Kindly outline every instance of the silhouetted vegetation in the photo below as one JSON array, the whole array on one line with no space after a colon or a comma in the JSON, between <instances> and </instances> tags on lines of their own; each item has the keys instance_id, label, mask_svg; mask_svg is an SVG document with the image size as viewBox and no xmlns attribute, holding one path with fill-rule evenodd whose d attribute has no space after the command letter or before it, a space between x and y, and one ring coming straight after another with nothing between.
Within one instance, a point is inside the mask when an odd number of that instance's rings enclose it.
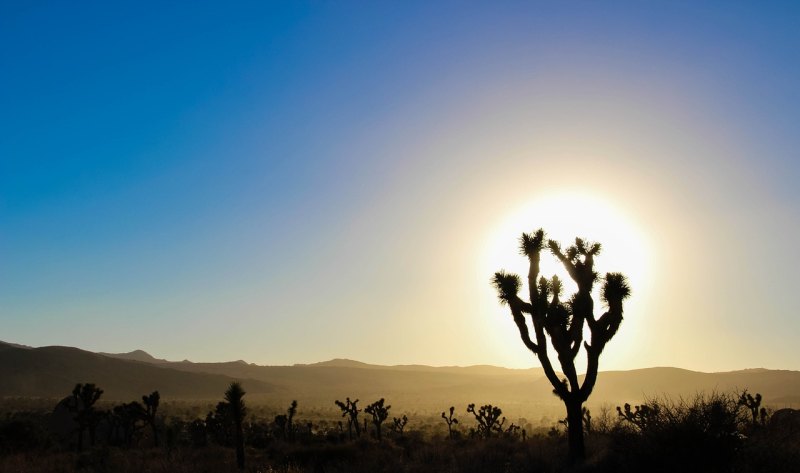
<instances>
[{"instance_id":1,"label":"silhouetted vegetation","mask_svg":"<svg viewBox=\"0 0 800 473\"><path fill-rule=\"evenodd\" d=\"M295 429L294 422L294 417L297 411L297 401L293 400L288 409L286 414L282 414L275 416L275 425L281 438L285 440L292 441L294 440Z\"/></svg>"},{"instance_id":2,"label":"silhouetted vegetation","mask_svg":"<svg viewBox=\"0 0 800 473\"><path fill-rule=\"evenodd\" d=\"M142 417L144 420L152 429L154 445L158 448L159 444L158 427L156 421L156 416L159 404L160 398L158 391L155 391L149 395L142 397L144 408L142 411Z\"/></svg>"},{"instance_id":3,"label":"silhouetted vegetation","mask_svg":"<svg viewBox=\"0 0 800 473\"><path fill-rule=\"evenodd\" d=\"M279 427L262 408L258 417L247 411L242 386L234 382L224 394L224 399L203 418L199 408L163 413L163 401L151 414L137 401L112 406L100 404L102 390L92 384L82 385L68 399L87 397L88 402L80 405L94 410L96 445L76 453L79 425L75 410L44 412L15 412L0 420L0 471L90 471L138 472L143 471L209 472L232 471L244 467L245 455L251 471L280 472L472 472L497 471L520 472L557 472L571 469L563 460L568 450L568 435L555 423L549 434L547 425L525 429L504 419L502 409L492 405L467 405L470 421L455 419L456 406L437 414L391 417L392 436L382 436L377 429L387 420L390 408L382 399L364 408L376 427L374 439L347 435L337 418L341 410L317 414L314 420L303 417L295 400L285 412L286 423ZM582 472L758 472L791 472L800 460L800 411L783 408L753 430L751 406L741 403L741 394L713 394L687 399L654 399L634 406L621 404L616 412L602 407L595 419L587 408L582 411L582 425L586 436L587 460L581 467ZM53 430L53 420L64 413L75 428L71 436L62 437ZM464 423L474 434L458 439L453 428ZM294 435L286 434L291 416ZM154 433L149 419L153 419L159 430ZM155 434L163 438L156 447ZM347 417L356 402L350 402ZM85 422L83 435L89 436Z\"/></svg>"},{"instance_id":4,"label":"silhouetted vegetation","mask_svg":"<svg viewBox=\"0 0 800 473\"><path fill-rule=\"evenodd\" d=\"M245 392L239 382L232 382L225 394L225 400L227 404L228 411L233 422L237 465L239 469L244 469L244 439L243 426L246 409L244 399ZM296 402L294 402L292 407L296 407Z\"/></svg>"},{"instance_id":5,"label":"silhouetted vegetation","mask_svg":"<svg viewBox=\"0 0 800 473\"><path fill-rule=\"evenodd\" d=\"M139 432L142 426L140 423L144 416L144 410L140 404L134 401L130 403L126 403L113 407L108 417L110 423L109 442L113 445L122 445L128 447L132 446L135 438Z\"/></svg>"},{"instance_id":6,"label":"silhouetted vegetation","mask_svg":"<svg viewBox=\"0 0 800 473\"><path fill-rule=\"evenodd\" d=\"M730 471L737 462L737 454L742 450L746 438L743 433L749 424L746 414L739 409L738 399L732 396L713 393L708 396L698 396L691 400L670 401L657 399L632 408L629 404L617 410L622 421L616 430L611 448L614 453L615 467L622 471L639 471L645 464L648 470L668 472L683 470L687 464L695 471Z\"/></svg>"},{"instance_id":7,"label":"silhouetted vegetation","mask_svg":"<svg viewBox=\"0 0 800 473\"><path fill-rule=\"evenodd\" d=\"M388 417L388 412L391 406L385 404L384 397L365 407L364 412L372 416L372 422L375 427L375 435L378 441L382 441L381 428L382 424Z\"/></svg>"},{"instance_id":8,"label":"silhouetted vegetation","mask_svg":"<svg viewBox=\"0 0 800 473\"><path fill-rule=\"evenodd\" d=\"M589 397L596 383L600 356L605 346L616 333L623 319L623 302L631 293L626 279L621 273L607 273L602 281L601 296L608 309L599 318L595 318L592 291L599 277L594 268L594 259L601 252L601 245L576 238L575 243L563 251L560 244L552 239L546 242L551 253L561 262L579 290L565 302L561 302L562 282L556 275L549 279L539 276L541 251L545 245L545 232L540 229L531 234L523 233L520 239L520 252L529 259L528 285L530 302L523 301L518 295L521 284L519 276L501 271L494 274L493 281L501 303L508 305L524 345L537 357L556 394L566 405L570 457L577 461L585 457L584 430L582 426L583 404ZM581 384L574 361L584 346L587 359L586 374ZM548 354L548 336L551 346L555 351L565 378L559 380ZM526 315L531 317L535 341L531 338ZM587 324L592 338L584 342L584 324Z\"/></svg>"},{"instance_id":9,"label":"silhouetted vegetation","mask_svg":"<svg viewBox=\"0 0 800 473\"><path fill-rule=\"evenodd\" d=\"M389 427L396 433L402 438L404 434L404 429L408 422L408 417L404 414L401 418L393 417L393 424Z\"/></svg>"},{"instance_id":10,"label":"silhouetted vegetation","mask_svg":"<svg viewBox=\"0 0 800 473\"><path fill-rule=\"evenodd\" d=\"M84 433L88 432L91 446L94 446L96 439L96 429L102 418L102 414L95 409L94 405L103 394L103 390L99 389L94 384L89 383L85 384L77 384L73 390L71 395L63 400L62 403L68 410L74 414L74 419L77 425L77 449L79 453L83 448Z\"/></svg>"},{"instance_id":11,"label":"silhouetted vegetation","mask_svg":"<svg viewBox=\"0 0 800 473\"><path fill-rule=\"evenodd\" d=\"M766 422L767 413L765 408L761 407L762 396L759 392L754 396L748 393L745 389L741 394L738 401L739 405L746 407L750 411L752 418L752 423L753 427L757 427L759 416L761 417L762 424Z\"/></svg>"},{"instance_id":12,"label":"silhouetted vegetation","mask_svg":"<svg viewBox=\"0 0 800 473\"><path fill-rule=\"evenodd\" d=\"M358 419L358 414L360 411L357 407L358 399L351 401L348 396L345 403L338 400L334 402L342 410L342 417L347 417L348 427L348 436L352 441L353 437L353 430L355 430L357 436L360 436L361 431Z\"/></svg>"},{"instance_id":13,"label":"silhouetted vegetation","mask_svg":"<svg viewBox=\"0 0 800 473\"><path fill-rule=\"evenodd\" d=\"M503 425L506 420L504 416L501 421L502 410L498 407L493 406L489 404L482 406L476 411L475 404L469 404L466 411L473 414L477 423L477 427L476 434L483 438L487 438L491 437L493 433L501 433Z\"/></svg>"},{"instance_id":14,"label":"silhouetted vegetation","mask_svg":"<svg viewBox=\"0 0 800 473\"><path fill-rule=\"evenodd\" d=\"M448 432L448 438L453 439L456 432L454 431L453 426L458 424L458 419L454 417L455 406L451 406L449 409L449 415L447 415L442 411L441 416L447 424Z\"/></svg>"}]
</instances>

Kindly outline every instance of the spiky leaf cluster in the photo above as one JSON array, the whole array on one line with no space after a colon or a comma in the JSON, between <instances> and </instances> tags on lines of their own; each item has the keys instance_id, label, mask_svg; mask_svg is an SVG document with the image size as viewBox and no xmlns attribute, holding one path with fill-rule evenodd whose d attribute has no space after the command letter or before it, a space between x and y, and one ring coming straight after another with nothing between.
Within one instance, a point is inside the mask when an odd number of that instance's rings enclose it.
<instances>
[{"instance_id":1,"label":"spiky leaf cluster","mask_svg":"<svg viewBox=\"0 0 800 473\"><path fill-rule=\"evenodd\" d=\"M523 233L520 239L520 253L525 256L531 257L532 256L537 256L544 247L545 235L543 229L539 229L531 233Z\"/></svg>"},{"instance_id":2,"label":"spiky leaf cluster","mask_svg":"<svg viewBox=\"0 0 800 473\"><path fill-rule=\"evenodd\" d=\"M507 273L502 270L494 274L492 282L498 293L498 297L502 305L503 304L509 304L517 298L517 295L521 286L521 282L519 276Z\"/></svg>"},{"instance_id":3,"label":"spiky leaf cluster","mask_svg":"<svg viewBox=\"0 0 800 473\"><path fill-rule=\"evenodd\" d=\"M607 273L604 279L601 295L602 299L607 305L620 304L631 295L631 291L627 279L622 273Z\"/></svg>"}]
</instances>

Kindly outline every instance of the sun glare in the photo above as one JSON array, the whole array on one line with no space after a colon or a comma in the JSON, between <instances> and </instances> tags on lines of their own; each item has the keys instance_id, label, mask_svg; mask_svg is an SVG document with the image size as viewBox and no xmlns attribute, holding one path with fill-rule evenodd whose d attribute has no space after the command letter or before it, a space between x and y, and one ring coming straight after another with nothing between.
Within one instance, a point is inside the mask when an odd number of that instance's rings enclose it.
<instances>
[{"instance_id":1,"label":"sun glare","mask_svg":"<svg viewBox=\"0 0 800 473\"><path fill-rule=\"evenodd\" d=\"M527 259L519 253L518 241L521 234L543 228L548 238L559 241L564 249L573 243L576 237L602 244L602 251L596 262L596 269L601 277L607 272L621 272L628 277L634 292L646 283L649 258L646 241L640 230L611 204L601 198L581 193L566 192L550 195L533 201L511 212L495 226L493 232L487 236L484 261L484 271L487 278L500 269L518 274L525 280L528 270ZM565 295L571 294L576 288L559 262L546 250L542 252L541 275L549 277L555 274L565 281Z\"/></svg>"}]
</instances>

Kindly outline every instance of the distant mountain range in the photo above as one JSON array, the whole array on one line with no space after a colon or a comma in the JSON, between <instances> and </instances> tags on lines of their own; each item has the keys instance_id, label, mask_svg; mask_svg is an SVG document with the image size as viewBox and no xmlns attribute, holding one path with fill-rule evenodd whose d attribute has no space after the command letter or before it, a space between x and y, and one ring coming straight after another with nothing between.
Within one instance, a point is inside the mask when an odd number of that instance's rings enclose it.
<instances>
[{"instance_id":1,"label":"distant mountain range","mask_svg":"<svg viewBox=\"0 0 800 473\"><path fill-rule=\"evenodd\" d=\"M121 354L95 353L74 348L56 346L35 348L0 341L0 397L19 397L60 398L68 394L76 383L92 382L104 389L104 400L136 400L143 394L158 390L164 399L187 399L218 400L231 381L238 380L243 383L250 401L283 404L294 398L307 406L332 406L333 400L348 397L369 400L385 397L393 403L422 411L439 411L450 405L491 403L514 409L527 411L534 408L560 404L552 393L552 388L540 369L511 369L484 365L464 367L435 367L420 365L380 366L350 360L338 359L312 364L288 366L261 366L240 361L213 363L174 362L156 358L141 350ZM699 392L748 390L762 393L765 403L780 407L800 405L800 371L754 369L717 373L705 373L675 368L660 367L625 371L610 371L601 373L591 401L594 405L605 402L615 405L655 396L690 397Z\"/></svg>"}]
</instances>

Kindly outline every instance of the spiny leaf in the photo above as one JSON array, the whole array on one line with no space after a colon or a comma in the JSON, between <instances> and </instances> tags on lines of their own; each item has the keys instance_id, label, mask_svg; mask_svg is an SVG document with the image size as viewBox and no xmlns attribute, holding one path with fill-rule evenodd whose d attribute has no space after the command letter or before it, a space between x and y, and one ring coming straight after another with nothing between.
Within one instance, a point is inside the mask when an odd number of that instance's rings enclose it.
<instances>
[{"instance_id":1,"label":"spiny leaf","mask_svg":"<svg viewBox=\"0 0 800 473\"><path fill-rule=\"evenodd\" d=\"M605 279L602 290L602 300L607 303L614 302L620 302L630 296L631 290L626 277L620 273L607 273Z\"/></svg>"},{"instance_id":2,"label":"spiny leaf","mask_svg":"<svg viewBox=\"0 0 800 473\"><path fill-rule=\"evenodd\" d=\"M542 250L544 242L545 234L541 228L532 233L523 233L520 239L520 253L529 257L536 255Z\"/></svg>"},{"instance_id":3,"label":"spiny leaf","mask_svg":"<svg viewBox=\"0 0 800 473\"><path fill-rule=\"evenodd\" d=\"M492 283L498 292L498 297L501 303L503 304L507 303L515 298L521 285L520 277L515 274L507 273L503 270L495 273L494 277L492 279Z\"/></svg>"}]
</instances>

